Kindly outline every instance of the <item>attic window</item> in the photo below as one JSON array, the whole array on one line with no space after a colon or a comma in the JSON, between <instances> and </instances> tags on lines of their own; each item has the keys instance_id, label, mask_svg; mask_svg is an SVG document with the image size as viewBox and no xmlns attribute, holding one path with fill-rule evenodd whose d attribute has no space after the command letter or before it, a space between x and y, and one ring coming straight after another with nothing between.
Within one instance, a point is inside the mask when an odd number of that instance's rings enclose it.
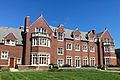
<instances>
[{"instance_id":1,"label":"attic window","mask_svg":"<svg viewBox=\"0 0 120 80\"><path fill-rule=\"evenodd\" d=\"M5 45L8 45L15 46L16 42L15 40L5 40Z\"/></svg>"},{"instance_id":2,"label":"attic window","mask_svg":"<svg viewBox=\"0 0 120 80\"><path fill-rule=\"evenodd\" d=\"M58 40L63 40L63 36L62 32L58 32Z\"/></svg>"},{"instance_id":3,"label":"attic window","mask_svg":"<svg viewBox=\"0 0 120 80\"><path fill-rule=\"evenodd\" d=\"M75 35L74 37L77 41L78 39L79 41L80 37L79 35Z\"/></svg>"},{"instance_id":4,"label":"attic window","mask_svg":"<svg viewBox=\"0 0 120 80\"><path fill-rule=\"evenodd\" d=\"M104 42L109 43L110 41L108 38L104 38Z\"/></svg>"},{"instance_id":5,"label":"attic window","mask_svg":"<svg viewBox=\"0 0 120 80\"><path fill-rule=\"evenodd\" d=\"M46 29L45 29L41 27L42 28L37 28L36 27L35 32L39 32L43 34L46 34L47 30L46 32Z\"/></svg>"},{"instance_id":6,"label":"attic window","mask_svg":"<svg viewBox=\"0 0 120 80\"><path fill-rule=\"evenodd\" d=\"M94 40L94 36L91 35L89 39L90 40Z\"/></svg>"}]
</instances>

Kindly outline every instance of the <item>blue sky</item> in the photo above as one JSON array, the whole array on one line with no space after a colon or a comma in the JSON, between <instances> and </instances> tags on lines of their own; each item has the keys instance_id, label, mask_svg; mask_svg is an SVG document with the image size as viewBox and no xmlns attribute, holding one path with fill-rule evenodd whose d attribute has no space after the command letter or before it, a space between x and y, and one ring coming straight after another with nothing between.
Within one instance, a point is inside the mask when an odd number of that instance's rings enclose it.
<instances>
[{"instance_id":1,"label":"blue sky","mask_svg":"<svg viewBox=\"0 0 120 80\"><path fill-rule=\"evenodd\" d=\"M80 31L88 31L92 29L96 29L98 33L99 32L103 31L106 26L109 30L114 39L116 44L116 48L119 48L120 46L120 29L119 31L120 25L120 0L0 0L0 26L14 27L17 28L20 26L24 25L24 19L26 16L30 16L31 20L31 23L35 21L41 14L41 12L48 23L49 24L54 26L58 26L60 24L64 24L65 26L65 28L74 29L77 27L78 27Z\"/></svg>"}]
</instances>

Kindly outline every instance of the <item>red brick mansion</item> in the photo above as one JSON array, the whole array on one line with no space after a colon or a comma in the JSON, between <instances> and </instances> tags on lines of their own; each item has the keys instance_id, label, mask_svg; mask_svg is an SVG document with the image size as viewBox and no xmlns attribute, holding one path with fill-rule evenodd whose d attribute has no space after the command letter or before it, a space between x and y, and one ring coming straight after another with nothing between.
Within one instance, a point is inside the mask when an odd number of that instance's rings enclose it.
<instances>
[{"instance_id":1,"label":"red brick mansion","mask_svg":"<svg viewBox=\"0 0 120 80\"><path fill-rule=\"evenodd\" d=\"M115 46L114 41L107 29L100 33L96 33L96 30L92 30L88 32L82 32L77 29L75 30L66 29L62 24L56 27L54 27L48 24L43 17L44 16L40 16L36 21L31 24L30 23L30 18L28 15L25 19L25 23L24 27L20 27L20 29L4 27L0 27L0 66L9 66L14 69L15 65L24 65L35 66L48 67L50 63L51 64L57 64L60 66L67 64L74 67L79 68L83 66L87 66L87 65L91 66L100 65L115 65L117 64L116 60L116 56L114 46Z\"/></svg>"}]
</instances>

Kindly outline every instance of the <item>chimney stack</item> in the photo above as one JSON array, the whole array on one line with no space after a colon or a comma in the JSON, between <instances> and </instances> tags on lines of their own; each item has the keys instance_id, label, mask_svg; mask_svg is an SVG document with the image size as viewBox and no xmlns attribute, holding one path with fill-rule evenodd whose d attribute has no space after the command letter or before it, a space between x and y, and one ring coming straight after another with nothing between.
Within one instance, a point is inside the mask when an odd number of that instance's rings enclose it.
<instances>
[{"instance_id":1,"label":"chimney stack","mask_svg":"<svg viewBox=\"0 0 120 80\"><path fill-rule=\"evenodd\" d=\"M29 31L30 21L30 16L27 16L25 19L25 31L28 32Z\"/></svg>"}]
</instances>

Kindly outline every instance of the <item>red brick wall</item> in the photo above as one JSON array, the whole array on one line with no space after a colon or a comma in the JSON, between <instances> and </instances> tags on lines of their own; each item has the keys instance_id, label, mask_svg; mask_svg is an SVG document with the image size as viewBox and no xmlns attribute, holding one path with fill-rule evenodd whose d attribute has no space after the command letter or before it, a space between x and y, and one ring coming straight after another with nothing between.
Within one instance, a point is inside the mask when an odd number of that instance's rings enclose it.
<instances>
[{"instance_id":1,"label":"red brick wall","mask_svg":"<svg viewBox=\"0 0 120 80\"><path fill-rule=\"evenodd\" d=\"M1 58L1 51L5 51L3 50L8 51L8 59L11 57L17 58L21 58L22 61L22 59L23 47L21 46L14 46L2 45L1 43L0 48L0 65L8 65L8 60L2 59Z\"/></svg>"}]
</instances>

